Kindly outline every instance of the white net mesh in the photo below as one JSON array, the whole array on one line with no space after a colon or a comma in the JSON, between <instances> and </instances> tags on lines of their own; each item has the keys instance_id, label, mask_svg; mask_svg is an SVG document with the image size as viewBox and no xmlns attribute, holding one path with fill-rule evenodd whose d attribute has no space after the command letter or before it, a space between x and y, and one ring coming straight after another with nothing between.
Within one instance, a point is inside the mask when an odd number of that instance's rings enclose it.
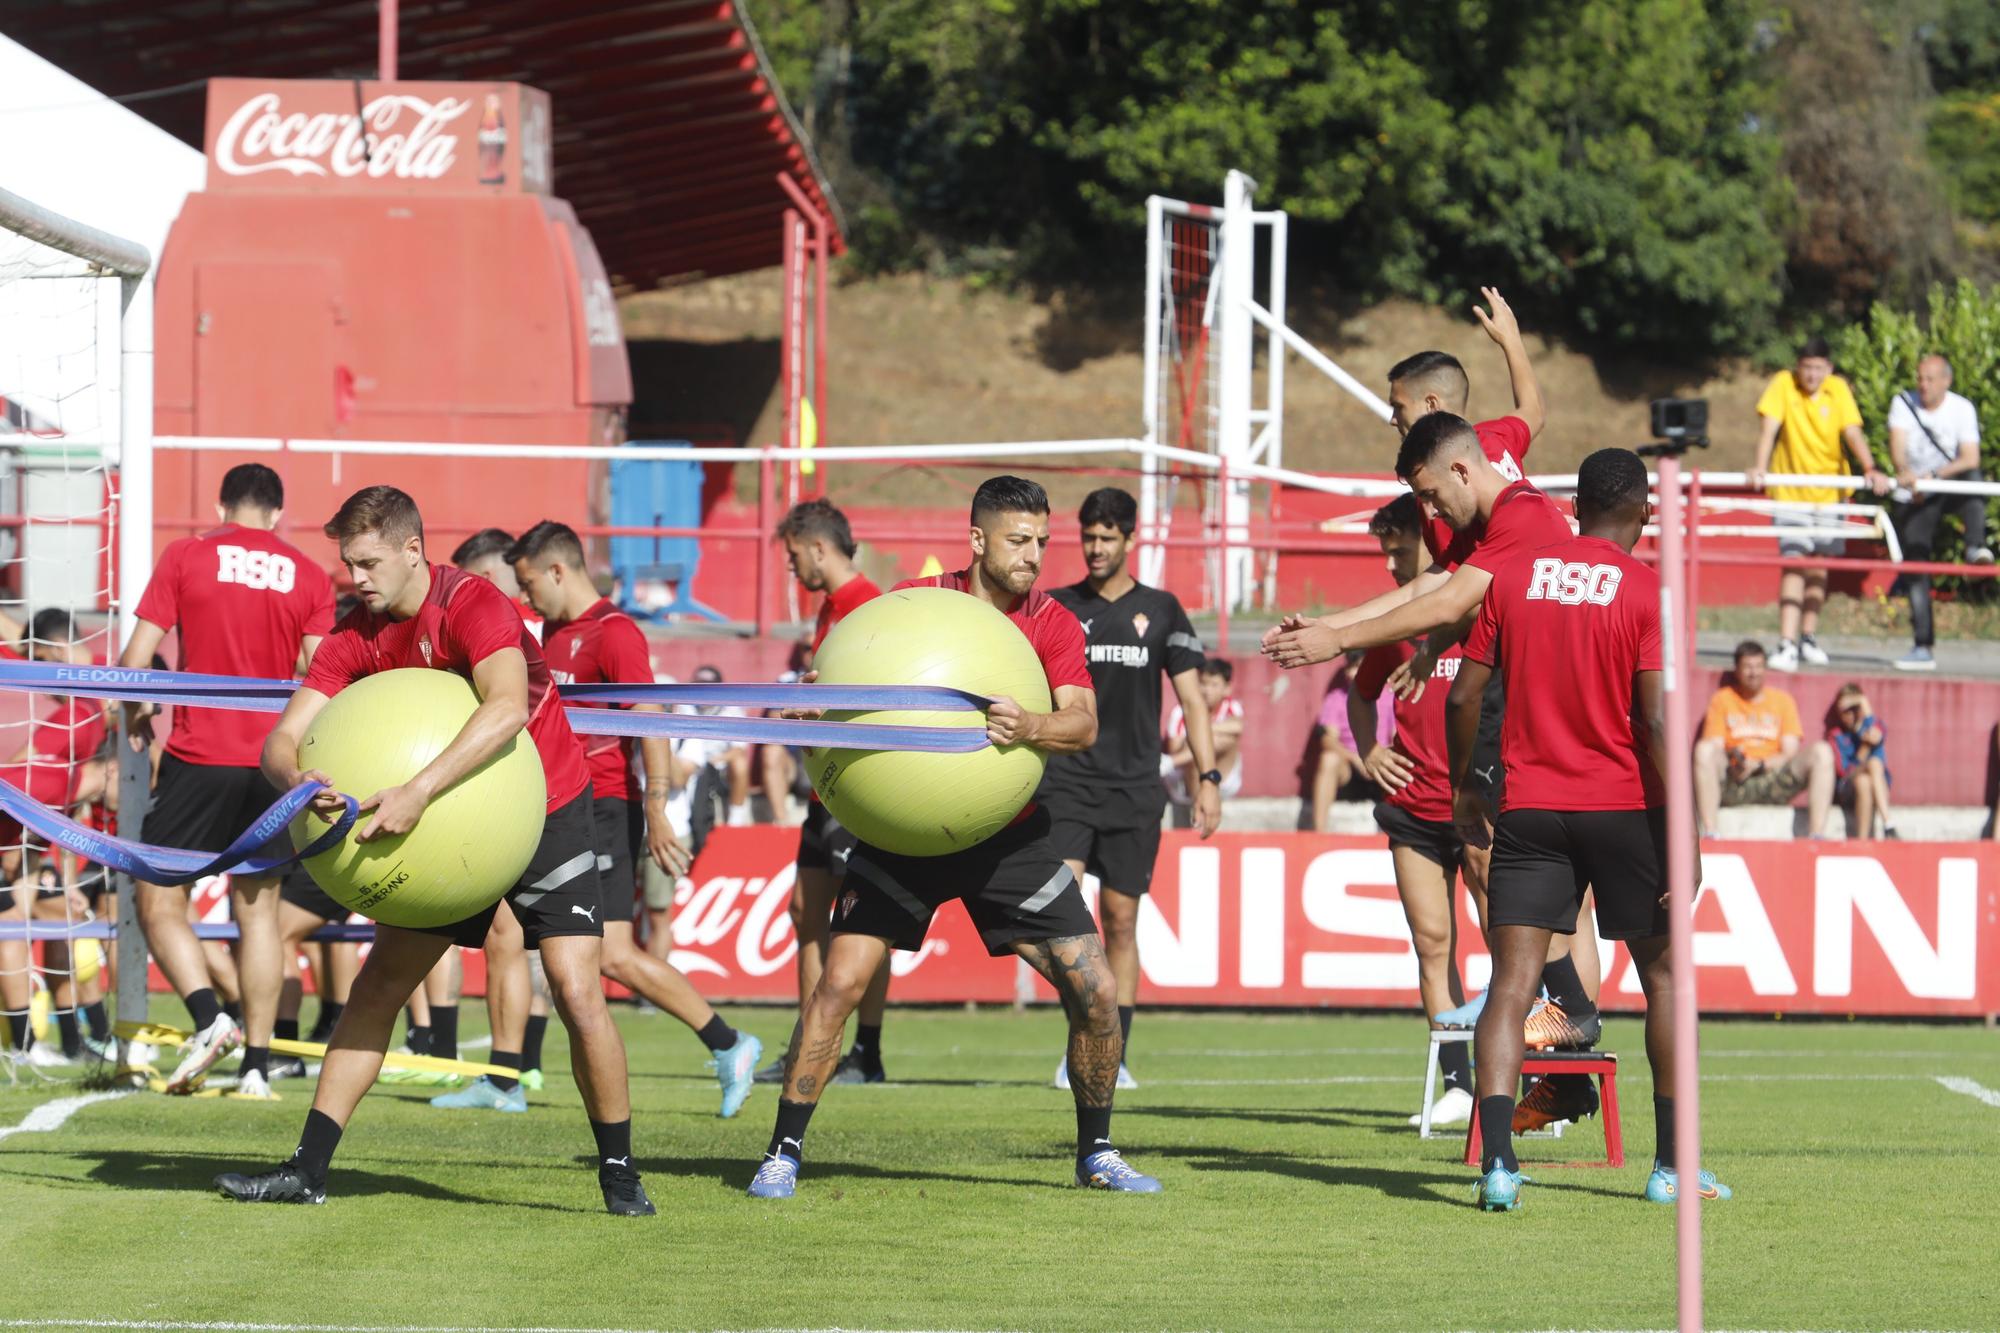
<instances>
[{"instance_id":1,"label":"white net mesh","mask_svg":"<svg viewBox=\"0 0 2000 1333\"><path fill-rule=\"evenodd\" d=\"M0 658L83 663L114 661L111 474L104 447L117 433L119 277L85 260L0 225ZM6 1072L79 1064L111 1049L106 1007L108 950L97 922L111 915L112 898L102 869L45 846L13 820L0 817L0 878L8 904L0 916L0 1007L7 1014ZM0 778L43 804L101 824L112 783L107 711L95 701L0 691Z\"/></svg>"}]
</instances>

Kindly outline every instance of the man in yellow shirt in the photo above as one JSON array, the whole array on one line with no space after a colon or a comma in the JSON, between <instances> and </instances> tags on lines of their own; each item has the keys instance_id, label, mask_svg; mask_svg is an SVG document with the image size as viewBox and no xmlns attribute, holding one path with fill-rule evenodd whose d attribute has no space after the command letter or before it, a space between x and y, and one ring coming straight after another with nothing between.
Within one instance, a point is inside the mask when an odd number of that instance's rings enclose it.
<instances>
[{"instance_id":1,"label":"man in yellow shirt","mask_svg":"<svg viewBox=\"0 0 2000 1333\"><path fill-rule=\"evenodd\" d=\"M1747 640L1737 646L1733 673L1713 695L1694 757L1698 814L1703 834L1715 835L1719 809L1725 805L1789 805L1802 789L1808 792L1808 836L1819 837L1833 802L1836 764L1831 748L1823 739L1806 746L1795 700L1785 690L1766 685L1767 659L1762 645Z\"/></svg>"},{"instance_id":2,"label":"man in yellow shirt","mask_svg":"<svg viewBox=\"0 0 2000 1333\"><path fill-rule=\"evenodd\" d=\"M1802 346L1793 369L1775 374L1757 404L1761 427L1754 463L1748 474L1751 487L1763 490L1766 473L1837 476L1846 474L1849 454L1875 495L1886 495L1893 486L1889 476L1877 468L1864 437L1858 407L1846 379L1833 374L1830 351L1824 339L1812 338ZM1826 593L1827 570L1785 568L1780 577L1780 642L1768 668L1792 673L1801 662L1822 667L1830 661L1813 637ZM1780 557L1839 556L1845 552L1843 539L1779 533L1778 546ZM1830 505L1844 499L1841 490L1830 487L1781 486L1770 488L1773 500ZM1810 514L1797 512L1774 515L1775 527L1806 528L1822 521Z\"/></svg>"}]
</instances>

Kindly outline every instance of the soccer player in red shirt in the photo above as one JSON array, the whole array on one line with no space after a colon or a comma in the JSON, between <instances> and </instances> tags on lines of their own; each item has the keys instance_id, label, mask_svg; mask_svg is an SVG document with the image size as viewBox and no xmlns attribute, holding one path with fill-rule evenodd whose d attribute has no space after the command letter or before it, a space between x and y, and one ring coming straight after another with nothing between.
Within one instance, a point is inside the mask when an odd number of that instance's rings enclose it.
<instances>
[{"instance_id":1,"label":"soccer player in red shirt","mask_svg":"<svg viewBox=\"0 0 2000 1333\"><path fill-rule=\"evenodd\" d=\"M264 768L274 784L286 788L325 776L302 770L299 751L308 727L333 695L367 675L406 667L452 671L469 679L482 702L449 746L407 783L366 796L356 841L405 834L419 823L432 797L471 774L524 731L541 756L549 796L542 839L521 880L505 897L532 946L539 946L558 1010L570 1034L573 1069L596 1142L599 1181L607 1211L620 1215L653 1215L654 1209L632 1164L630 1110L624 1047L605 1005L600 979L600 903L591 817L589 770L541 651L513 604L492 583L425 559L421 517L412 498L391 486L374 486L352 494L326 526L363 602L327 638L265 745ZM498 907L497 903L460 922L422 931L378 925L374 944L335 1029L298 1148L292 1158L267 1173L224 1173L215 1183L225 1196L243 1202L323 1203L328 1168L347 1121L379 1073L398 1011L448 947L479 947ZM314 804L323 818L341 809L340 796L328 790Z\"/></svg>"},{"instance_id":2,"label":"soccer player in red shirt","mask_svg":"<svg viewBox=\"0 0 2000 1333\"><path fill-rule=\"evenodd\" d=\"M1576 508L1581 535L1516 556L1493 577L1449 698L1449 744L1458 828L1469 843L1489 836L1479 797L1464 786L1487 678L1497 669L1506 681L1509 705L1502 744L1510 779L1493 840L1487 922L1495 973L1477 1033L1478 1113L1486 1162L1478 1202L1488 1211L1516 1208L1522 1179L1513 1150L1514 1095L1523 1056L1522 1029L1551 936L1575 931L1586 886L1595 886L1598 928L1606 938L1627 941L1647 1000L1646 1039L1654 1086L1658 1149L1645 1197L1670 1203L1676 1190L1673 1098L1675 1047L1666 900L1670 887L1665 836L1666 732L1658 575L1629 554L1650 514L1645 464L1631 451L1607 448L1588 457L1579 470ZM1729 1197L1706 1171L1699 1185L1704 1197Z\"/></svg>"},{"instance_id":3,"label":"soccer player in red shirt","mask_svg":"<svg viewBox=\"0 0 2000 1333\"><path fill-rule=\"evenodd\" d=\"M249 462L230 469L223 478L217 512L221 527L168 544L136 609L137 624L119 665L149 669L165 636L178 628L180 670L290 679L333 626L332 583L322 567L273 533L284 504L282 481L269 467ZM232 908L240 933L237 956L244 1024L222 1012L203 953L188 921L187 887L137 884L138 918L154 958L190 1011L194 1031L165 1090L192 1093L198 1079L234 1048L244 1047L237 1096L266 1097L269 1052L282 984L277 877L231 877ZM272 720L263 713L182 707L176 710L140 836L149 843L205 852L221 852L280 796L257 766ZM127 704L127 735L142 752L152 741L151 705Z\"/></svg>"},{"instance_id":4,"label":"soccer player in red shirt","mask_svg":"<svg viewBox=\"0 0 2000 1333\"><path fill-rule=\"evenodd\" d=\"M1456 644L1438 658L1425 691L1393 701L1395 735L1391 745L1377 742L1377 700L1392 674L1416 655L1415 645L1405 642L1371 649L1363 659L1347 697L1352 733L1368 748L1361 757L1366 774L1388 794L1373 811L1377 825L1388 838L1399 894L1417 954L1421 1000L1433 1023L1465 1001L1455 957L1454 879L1465 858L1465 847L1452 822L1452 793L1445 739L1445 701L1462 661ZM1399 586L1414 580L1424 563L1423 518L1414 496L1404 494L1374 513L1369 525ZM1465 1042L1441 1043L1438 1054L1445 1088L1432 1110L1432 1125L1466 1124L1473 1110L1470 1057ZM1466 876L1483 921L1483 883ZM1421 1111L1410 1122L1422 1123Z\"/></svg>"},{"instance_id":5,"label":"soccer player in red shirt","mask_svg":"<svg viewBox=\"0 0 2000 1333\"><path fill-rule=\"evenodd\" d=\"M810 647L816 653L833 627L854 609L881 594L878 586L854 566L857 545L845 514L823 498L795 504L779 524L775 535L786 551L789 567L803 589L822 594ZM810 796L801 832L790 912L798 942L797 967L801 1010L819 983L829 942L831 911L857 840L830 813L815 792ZM887 1078L882 1059L882 1031L891 972L886 954L859 1001L855 1040L830 1079L838 1083L882 1082ZM781 1058L757 1073L758 1082L783 1083L785 1061Z\"/></svg>"},{"instance_id":6,"label":"soccer player in red shirt","mask_svg":"<svg viewBox=\"0 0 2000 1333\"><path fill-rule=\"evenodd\" d=\"M673 832L666 808L671 741L664 736L642 740L648 778L643 807L633 777L633 740L593 735L583 739L589 768L604 931L601 971L693 1029L710 1053L722 1092L720 1115L731 1118L749 1093L762 1043L725 1022L679 970L635 945L633 924L640 857L647 855L673 879L686 872L689 857ZM544 620L543 646L557 684L654 684L654 673L646 638L632 619L599 595L589 576L581 541L570 527L544 519L519 537L506 553L525 596ZM665 705L643 704L634 710L664 715Z\"/></svg>"},{"instance_id":7,"label":"soccer player in red shirt","mask_svg":"<svg viewBox=\"0 0 2000 1333\"><path fill-rule=\"evenodd\" d=\"M794 1194L805 1132L825 1083L838 1064L846 1019L890 949L918 950L938 906L961 900L992 956L1013 953L1026 960L1057 990L1070 1023L1069 1064L1077 1125L1075 1181L1083 1187L1157 1193L1159 1182L1127 1165L1111 1143L1110 1119L1122 1048L1112 972L1075 876L1051 844L1049 813L1032 803L1014 823L977 846L936 858L898 855L859 842L850 860L824 971L794 1030L773 1136L749 1192L753 1197L786 1198ZM987 736L994 745L1028 744L1049 753L1076 753L1093 744L1098 725L1081 624L1055 600L1034 589L1049 542L1049 499L1040 484L1001 475L981 483L971 505L972 564L964 570L896 585L950 588L984 600L1007 615L1028 639L1044 668L1054 707L1050 713L1031 713L1011 698L995 698L987 710Z\"/></svg>"},{"instance_id":8,"label":"soccer player in red shirt","mask_svg":"<svg viewBox=\"0 0 2000 1333\"><path fill-rule=\"evenodd\" d=\"M1443 650L1464 638L1495 572L1520 552L1570 538L1570 526L1552 500L1524 480L1511 480L1491 461L1472 424L1450 413L1434 412L1419 419L1404 437L1396 468L1427 512L1441 517L1455 535L1449 548L1435 554L1438 563L1456 563L1440 587L1372 619L1336 630L1320 626L1284 633L1266 652L1288 670L1319 659L1311 640L1331 639L1334 653L1386 645L1429 636L1409 668L1416 681L1428 681ZM1595 1041L1597 966L1594 938L1558 941L1544 981L1551 1003L1536 1009L1529 1035L1536 1046L1584 1047ZM1482 716L1480 743L1469 764L1479 794L1491 814L1503 807L1505 776L1497 742L1504 695L1490 692ZM1484 856L1471 844L1464 862L1469 879L1484 883ZM1459 1010L1451 1016L1455 1024L1472 1016Z\"/></svg>"}]
</instances>

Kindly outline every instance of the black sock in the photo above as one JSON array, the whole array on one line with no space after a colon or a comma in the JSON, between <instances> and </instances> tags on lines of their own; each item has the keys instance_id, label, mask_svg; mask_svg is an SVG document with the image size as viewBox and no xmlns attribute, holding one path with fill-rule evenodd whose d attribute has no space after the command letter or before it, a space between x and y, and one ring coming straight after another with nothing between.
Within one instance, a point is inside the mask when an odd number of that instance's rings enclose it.
<instances>
[{"instance_id":1,"label":"black sock","mask_svg":"<svg viewBox=\"0 0 2000 1333\"><path fill-rule=\"evenodd\" d=\"M254 1072L268 1075L269 1046L260 1046L244 1045L238 1072L240 1078Z\"/></svg>"},{"instance_id":2,"label":"black sock","mask_svg":"<svg viewBox=\"0 0 2000 1333\"><path fill-rule=\"evenodd\" d=\"M631 1170L631 1122L629 1118L616 1122L589 1121L595 1138L600 1170L617 1169Z\"/></svg>"},{"instance_id":3,"label":"black sock","mask_svg":"<svg viewBox=\"0 0 2000 1333\"><path fill-rule=\"evenodd\" d=\"M295 1041L299 1040L299 1023L297 1019L277 1019L274 1024L274 1039L280 1040Z\"/></svg>"},{"instance_id":4,"label":"black sock","mask_svg":"<svg viewBox=\"0 0 2000 1333\"><path fill-rule=\"evenodd\" d=\"M12 1049L25 1050L30 1046L30 1032L29 1017L26 1013L8 1012L7 1017Z\"/></svg>"},{"instance_id":5,"label":"black sock","mask_svg":"<svg viewBox=\"0 0 2000 1333\"><path fill-rule=\"evenodd\" d=\"M73 1059L80 1055L82 1050L81 1030L76 1012L72 1009L57 1011L56 1016L62 1052L67 1057Z\"/></svg>"},{"instance_id":6,"label":"black sock","mask_svg":"<svg viewBox=\"0 0 2000 1333\"><path fill-rule=\"evenodd\" d=\"M522 1069L521 1054L514 1052L506 1052L495 1050L489 1063L494 1065L518 1070ZM487 1074L489 1081L502 1091L511 1091L519 1085L518 1077Z\"/></svg>"},{"instance_id":7,"label":"black sock","mask_svg":"<svg viewBox=\"0 0 2000 1333\"><path fill-rule=\"evenodd\" d=\"M1571 957L1567 955L1546 964L1542 973L1542 982L1552 1001L1572 1016L1594 1013L1596 1008L1585 989Z\"/></svg>"},{"instance_id":8,"label":"black sock","mask_svg":"<svg viewBox=\"0 0 2000 1333\"><path fill-rule=\"evenodd\" d=\"M224 1001L221 1007L221 1012L229 1016L231 1020L240 1026L243 1020L242 1008L240 1000Z\"/></svg>"},{"instance_id":9,"label":"black sock","mask_svg":"<svg viewBox=\"0 0 2000 1333\"><path fill-rule=\"evenodd\" d=\"M1079 1105L1075 1109L1077 1128L1077 1155L1080 1160L1095 1152L1107 1150L1112 1147L1110 1128L1112 1108L1108 1107L1095 1108Z\"/></svg>"},{"instance_id":10,"label":"black sock","mask_svg":"<svg viewBox=\"0 0 2000 1333\"><path fill-rule=\"evenodd\" d=\"M411 1024L406 1027L405 1044L413 1054L426 1055L432 1053L433 1035L431 1027Z\"/></svg>"},{"instance_id":11,"label":"black sock","mask_svg":"<svg viewBox=\"0 0 2000 1333\"><path fill-rule=\"evenodd\" d=\"M710 1052L726 1050L735 1045L739 1039L739 1034L718 1015L714 1015L696 1034Z\"/></svg>"},{"instance_id":12,"label":"black sock","mask_svg":"<svg viewBox=\"0 0 2000 1333\"><path fill-rule=\"evenodd\" d=\"M316 1021L309 1040L318 1043L324 1043L329 1039L338 1022L344 1007L342 1003L322 1000L316 1016Z\"/></svg>"},{"instance_id":13,"label":"black sock","mask_svg":"<svg viewBox=\"0 0 2000 1333\"><path fill-rule=\"evenodd\" d=\"M1129 1049L1130 1041L1130 1034L1135 1014L1135 1006L1121 1006L1118 1009L1122 1045L1121 1051ZM1121 1053L1121 1061L1124 1059Z\"/></svg>"},{"instance_id":14,"label":"black sock","mask_svg":"<svg viewBox=\"0 0 2000 1333\"><path fill-rule=\"evenodd\" d=\"M185 999L185 1003L190 1013L194 1029L198 1033L206 1031L224 1011L213 988L203 988L190 993Z\"/></svg>"},{"instance_id":15,"label":"black sock","mask_svg":"<svg viewBox=\"0 0 2000 1333\"><path fill-rule=\"evenodd\" d=\"M1657 1096L1653 1098L1656 1121L1656 1155L1660 1165L1669 1169L1676 1169L1676 1159L1675 1098Z\"/></svg>"},{"instance_id":16,"label":"black sock","mask_svg":"<svg viewBox=\"0 0 2000 1333\"><path fill-rule=\"evenodd\" d=\"M523 1069L538 1069L542 1067L543 1044L548 1022L547 1015L532 1015L527 1019L522 1053Z\"/></svg>"},{"instance_id":17,"label":"black sock","mask_svg":"<svg viewBox=\"0 0 2000 1333\"><path fill-rule=\"evenodd\" d=\"M767 1155L781 1153L802 1162L802 1145L806 1130L816 1107L815 1103L798 1102L780 1097L777 1116Z\"/></svg>"},{"instance_id":18,"label":"black sock","mask_svg":"<svg viewBox=\"0 0 2000 1333\"><path fill-rule=\"evenodd\" d=\"M1459 1090L1470 1093L1472 1088L1470 1049L1471 1043L1463 1042L1440 1043L1439 1062L1443 1077L1444 1091Z\"/></svg>"},{"instance_id":19,"label":"black sock","mask_svg":"<svg viewBox=\"0 0 2000 1333\"><path fill-rule=\"evenodd\" d=\"M454 1004L433 1006L431 1016L429 1053L438 1058L456 1060L459 1056L459 1007Z\"/></svg>"},{"instance_id":20,"label":"black sock","mask_svg":"<svg viewBox=\"0 0 2000 1333\"><path fill-rule=\"evenodd\" d=\"M852 1051L864 1073L882 1072L882 1025L857 1024L856 1036Z\"/></svg>"},{"instance_id":21,"label":"black sock","mask_svg":"<svg viewBox=\"0 0 2000 1333\"><path fill-rule=\"evenodd\" d=\"M100 1041L109 1040L113 1034L105 1003L101 1000L84 1005L82 1011L86 1024L91 1036Z\"/></svg>"},{"instance_id":22,"label":"black sock","mask_svg":"<svg viewBox=\"0 0 2000 1333\"><path fill-rule=\"evenodd\" d=\"M1481 1154L1487 1170L1496 1164L1510 1171L1519 1171L1519 1165L1512 1144L1512 1122L1516 1099L1505 1094L1479 1098L1477 1110L1482 1141Z\"/></svg>"},{"instance_id":23,"label":"black sock","mask_svg":"<svg viewBox=\"0 0 2000 1333\"><path fill-rule=\"evenodd\" d=\"M317 1109L311 1109L308 1114L299 1144L292 1160L315 1187L324 1186L331 1159L342 1135L342 1127Z\"/></svg>"}]
</instances>

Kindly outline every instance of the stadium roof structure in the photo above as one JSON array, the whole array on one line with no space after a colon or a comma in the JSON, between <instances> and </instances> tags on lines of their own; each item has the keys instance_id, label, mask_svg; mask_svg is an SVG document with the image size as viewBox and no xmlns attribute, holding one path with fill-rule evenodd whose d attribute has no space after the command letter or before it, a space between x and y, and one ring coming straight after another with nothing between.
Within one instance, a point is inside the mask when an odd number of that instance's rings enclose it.
<instances>
[{"instance_id":1,"label":"stadium roof structure","mask_svg":"<svg viewBox=\"0 0 2000 1333\"><path fill-rule=\"evenodd\" d=\"M840 212L803 127L787 103L749 20L737 0L606 0L583 6L568 0L404 0L400 7L398 76L405 80L516 81L548 91L552 98L555 192L573 205L616 283L643 288L676 278L723 275L777 265L782 259L782 215L792 199L776 178L786 174L828 221L833 252L843 249ZM13 0L6 16L7 35L197 148L203 143L205 82L214 77L374 79L377 72L377 0Z\"/></svg>"}]
</instances>

